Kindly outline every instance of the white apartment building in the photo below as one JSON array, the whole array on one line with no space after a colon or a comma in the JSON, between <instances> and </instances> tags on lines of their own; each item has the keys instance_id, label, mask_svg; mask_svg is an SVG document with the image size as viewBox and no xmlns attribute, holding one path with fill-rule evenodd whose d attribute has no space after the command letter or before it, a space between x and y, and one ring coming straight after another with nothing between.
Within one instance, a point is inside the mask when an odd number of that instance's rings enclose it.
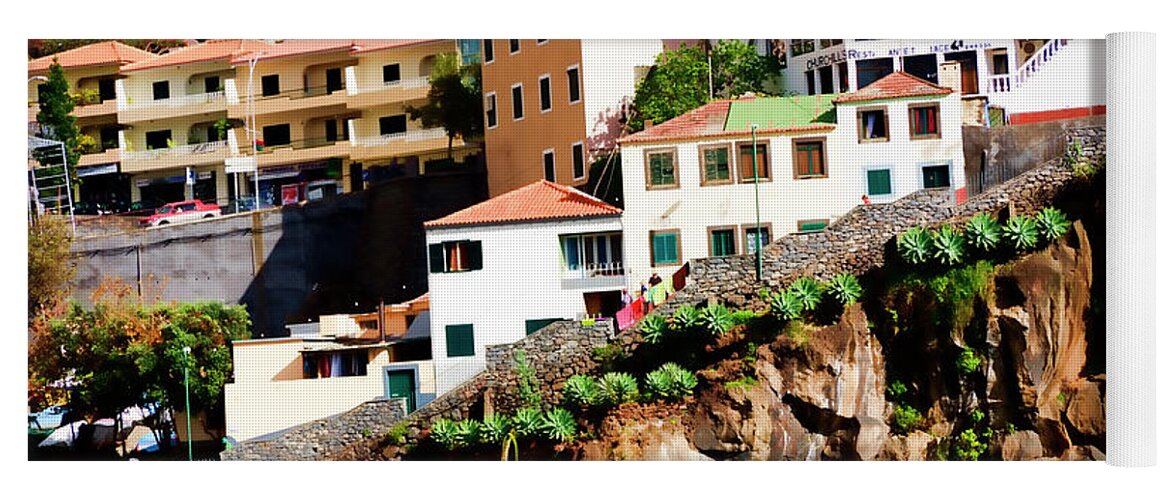
<instances>
[{"instance_id":1,"label":"white apartment building","mask_svg":"<svg viewBox=\"0 0 1171 500\"><path fill-rule=\"evenodd\" d=\"M951 189L959 202L966 198L961 120L962 110L959 93L898 71L857 92L844 94L761 98L716 101L621 140L625 209L622 218L628 286L635 288L654 272L666 277L689 259L755 252L757 223L756 196L759 187L761 241L765 242L788 233L818 231L860 203L886 203L923 188ZM757 125L755 156L752 145L751 125Z\"/></svg>"},{"instance_id":2,"label":"white apartment building","mask_svg":"<svg viewBox=\"0 0 1171 500\"><path fill-rule=\"evenodd\" d=\"M612 316L621 306L621 291L625 283L621 210L571 188L541 180L439 219L424 223L430 259L429 294L431 303L432 351L438 393L446 393L484 368L486 346L514 342L556 320L581 318L587 315Z\"/></svg>"}]
</instances>

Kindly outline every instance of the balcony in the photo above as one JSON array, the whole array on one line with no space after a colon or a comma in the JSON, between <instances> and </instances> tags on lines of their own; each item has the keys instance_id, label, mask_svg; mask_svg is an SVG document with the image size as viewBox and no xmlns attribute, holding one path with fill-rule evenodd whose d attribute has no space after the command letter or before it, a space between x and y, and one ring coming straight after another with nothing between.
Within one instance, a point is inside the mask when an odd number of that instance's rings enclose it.
<instances>
[{"instance_id":1,"label":"balcony","mask_svg":"<svg viewBox=\"0 0 1171 500\"><path fill-rule=\"evenodd\" d=\"M226 101L224 91L192 94L165 99L153 100L141 103L127 102L126 106L120 106L118 112L118 120L123 123L128 123L224 111L226 107Z\"/></svg>"},{"instance_id":2,"label":"balcony","mask_svg":"<svg viewBox=\"0 0 1171 500\"><path fill-rule=\"evenodd\" d=\"M349 94L347 103L350 109L366 109L386 104L412 101L426 98L430 86L428 77L419 77L389 82L355 86Z\"/></svg>"},{"instance_id":3,"label":"balcony","mask_svg":"<svg viewBox=\"0 0 1171 500\"><path fill-rule=\"evenodd\" d=\"M163 170L194 165L206 165L221 162L226 158L229 149L227 141L216 141L157 149L152 149L141 151L121 151L122 171L126 173L141 172L152 170Z\"/></svg>"},{"instance_id":4,"label":"balcony","mask_svg":"<svg viewBox=\"0 0 1171 500\"><path fill-rule=\"evenodd\" d=\"M309 138L275 146L265 145L262 150L256 152L257 163L261 168L282 165L302 163L324 160L331 158L349 156L351 151L351 143L345 139L330 141L323 138ZM236 130L236 142L241 145L238 149L239 155L244 156L251 154L243 130Z\"/></svg>"},{"instance_id":5,"label":"balcony","mask_svg":"<svg viewBox=\"0 0 1171 500\"><path fill-rule=\"evenodd\" d=\"M257 95L255 99L255 115L262 115L295 111L302 111L307 109L334 106L344 109L347 99L346 87L332 89L322 86L287 91L272 95L264 96ZM239 98L230 100L228 108L229 117L242 119L248 114L247 103L247 86L246 81ZM231 87L236 89L240 82L233 82Z\"/></svg>"},{"instance_id":6,"label":"balcony","mask_svg":"<svg viewBox=\"0 0 1171 500\"><path fill-rule=\"evenodd\" d=\"M425 152L442 150L447 148L447 139L446 130L442 128L433 128L369 137L352 139L353 146L351 156L354 160L375 159L410 155ZM453 142L453 146L463 146L462 141L457 139Z\"/></svg>"},{"instance_id":7,"label":"balcony","mask_svg":"<svg viewBox=\"0 0 1171 500\"><path fill-rule=\"evenodd\" d=\"M115 163L119 162L121 158L121 153L119 148L109 148L102 151L82 154L78 163L78 167L84 167Z\"/></svg>"},{"instance_id":8,"label":"balcony","mask_svg":"<svg viewBox=\"0 0 1171 500\"><path fill-rule=\"evenodd\" d=\"M561 275L562 285L564 289L620 288L626 286L626 270L621 262L603 262L601 263L586 263L575 266L572 269L568 267L562 269Z\"/></svg>"}]
</instances>

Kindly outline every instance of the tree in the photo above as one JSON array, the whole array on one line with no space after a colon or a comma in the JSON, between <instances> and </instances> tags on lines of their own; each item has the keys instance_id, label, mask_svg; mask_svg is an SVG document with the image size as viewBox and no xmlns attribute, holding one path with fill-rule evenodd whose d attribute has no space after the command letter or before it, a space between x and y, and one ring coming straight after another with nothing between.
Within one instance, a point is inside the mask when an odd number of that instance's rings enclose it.
<instances>
[{"instance_id":1,"label":"tree","mask_svg":"<svg viewBox=\"0 0 1171 500\"><path fill-rule=\"evenodd\" d=\"M70 175L70 183L76 186L76 166L80 158L80 131L76 124L76 118L71 115L75 105L73 97L70 93L69 84L59 63L55 59L49 69L48 81L43 84L40 96L41 104L36 119L42 128L37 135L64 143Z\"/></svg>"},{"instance_id":2,"label":"tree","mask_svg":"<svg viewBox=\"0 0 1171 500\"><path fill-rule=\"evenodd\" d=\"M652 120L656 123L661 123L702 105L709 100L708 77L709 67L706 54L699 46L690 47L685 44L673 51L664 51L657 56L655 64L644 79L637 84L634 99L635 112L629 124L631 131L643 130L646 119Z\"/></svg>"},{"instance_id":3,"label":"tree","mask_svg":"<svg viewBox=\"0 0 1171 500\"><path fill-rule=\"evenodd\" d=\"M47 215L39 217L36 224L28 226L28 314L30 319L53 308L62 302L69 292L69 283L75 275L71 257L72 231L69 224L64 218Z\"/></svg>"},{"instance_id":4,"label":"tree","mask_svg":"<svg viewBox=\"0 0 1171 500\"><path fill-rule=\"evenodd\" d=\"M764 92L769 81L776 73L772 71L767 57L759 55L754 47L740 40L720 40L711 51L713 82L716 95L725 98L739 96L749 92L760 94Z\"/></svg>"},{"instance_id":5,"label":"tree","mask_svg":"<svg viewBox=\"0 0 1171 500\"><path fill-rule=\"evenodd\" d=\"M406 106L406 110L412 120L420 120L425 128L442 127L446 130L448 141L447 154L448 160L452 160L452 150L454 138L458 136L466 142L471 142L482 134L483 118L482 86L479 63L462 66L460 58L456 53L437 54L430 76L430 88L427 95L427 103L420 107Z\"/></svg>"}]
</instances>

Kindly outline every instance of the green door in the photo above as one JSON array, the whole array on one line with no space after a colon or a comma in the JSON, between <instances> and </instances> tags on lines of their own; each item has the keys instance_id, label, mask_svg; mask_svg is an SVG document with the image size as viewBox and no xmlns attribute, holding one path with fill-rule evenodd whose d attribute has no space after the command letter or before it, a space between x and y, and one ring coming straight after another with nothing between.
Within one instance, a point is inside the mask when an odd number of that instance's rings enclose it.
<instances>
[{"instance_id":1,"label":"green door","mask_svg":"<svg viewBox=\"0 0 1171 500\"><path fill-rule=\"evenodd\" d=\"M387 394L388 398L405 398L407 402L407 409L408 413L415 411L415 387L414 374L413 370L392 370L387 372Z\"/></svg>"}]
</instances>

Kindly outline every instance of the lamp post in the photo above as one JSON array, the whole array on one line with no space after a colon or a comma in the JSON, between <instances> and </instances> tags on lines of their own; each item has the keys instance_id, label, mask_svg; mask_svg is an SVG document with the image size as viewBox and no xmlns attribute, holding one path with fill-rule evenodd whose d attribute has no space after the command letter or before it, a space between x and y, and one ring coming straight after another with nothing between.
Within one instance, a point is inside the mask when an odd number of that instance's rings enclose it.
<instances>
[{"instance_id":1,"label":"lamp post","mask_svg":"<svg viewBox=\"0 0 1171 500\"><path fill-rule=\"evenodd\" d=\"M756 277L757 281L761 281L762 277L762 245L761 230L760 209L759 186L758 159L756 131L759 125L751 124L753 170L753 179L755 199L756 223L755 239L756 247Z\"/></svg>"},{"instance_id":2,"label":"lamp post","mask_svg":"<svg viewBox=\"0 0 1171 500\"><path fill-rule=\"evenodd\" d=\"M254 161L253 165L254 169L254 201L255 205L254 210L259 211L261 206L260 201L259 178L259 165L257 161L256 143L257 139L255 101L253 86L254 76L254 70L259 58L264 52L259 52L251 55L248 62L249 68L248 93L247 116L246 118L250 118L251 125L246 124L246 128L250 142L249 146Z\"/></svg>"},{"instance_id":3,"label":"lamp post","mask_svg":"<svg viewBox=\"0 0 1171 500\"><path fill-rule=\"evenodd\" d=\"M184 346L183 351L184 386L185 392L185 410L187 437L188 460L193 462L193 439L191 431L191 415L189 391L189 376L188 361L191 348Z\"/></svg>"}]
</instances>

